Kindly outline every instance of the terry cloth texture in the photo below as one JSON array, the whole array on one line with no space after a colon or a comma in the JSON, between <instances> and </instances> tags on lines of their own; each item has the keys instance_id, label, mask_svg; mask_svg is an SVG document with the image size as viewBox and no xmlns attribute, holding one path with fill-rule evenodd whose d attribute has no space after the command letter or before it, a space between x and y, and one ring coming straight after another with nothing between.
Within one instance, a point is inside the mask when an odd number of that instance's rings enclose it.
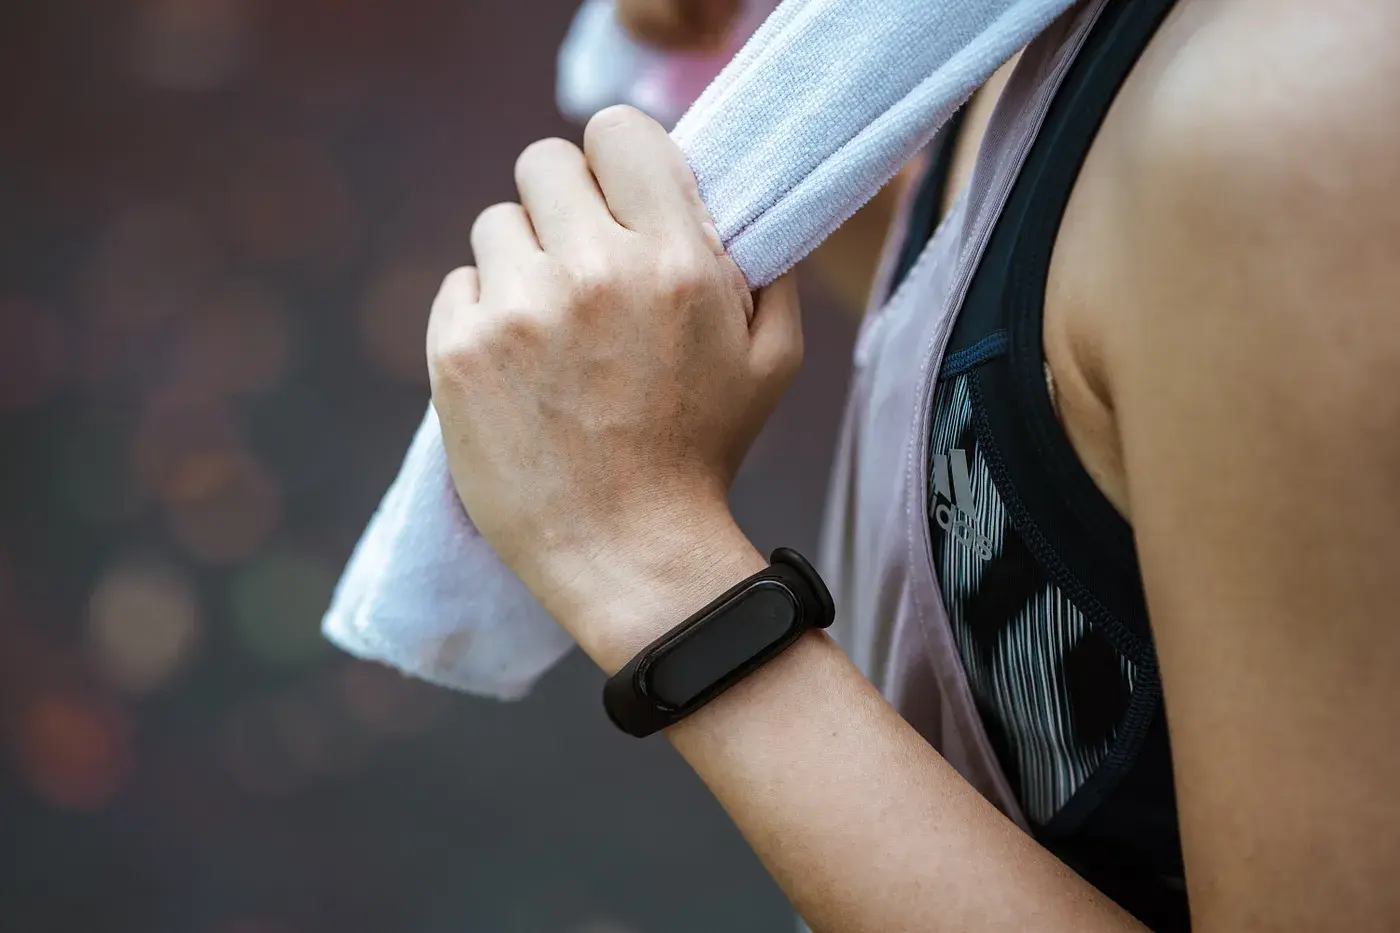
<instances>
[{"instance_id":1,"label":"terry cloth texture","mask_svg":"<svg viewBox=\"0 0 1400 933\"><path fill-rule=\"evenodd\" d=\"M754 289L765 286L796 264L879 190L991 73L1070 5L1072 0L787 0L775 10L678 123L672 134L694 169L699 189L727 249ZM343 649L447 686L502 699L519 697L570 649L571 641L479 536L454 493L436 414L429 408L401 469L348 562L323 622L324 634Z\"/></svg>"}]
</instances>

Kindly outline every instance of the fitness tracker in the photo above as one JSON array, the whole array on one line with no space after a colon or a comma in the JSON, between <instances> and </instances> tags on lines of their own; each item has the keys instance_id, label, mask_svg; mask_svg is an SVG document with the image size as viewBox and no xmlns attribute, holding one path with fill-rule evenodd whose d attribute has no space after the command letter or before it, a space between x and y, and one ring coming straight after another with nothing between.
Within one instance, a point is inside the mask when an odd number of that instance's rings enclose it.
<instances>
[{"instance_id":1,"label":"fitness tracker","mask_svg":"<svg viewBox=\"0 0 1400 933\"><path fill-rule=\"evenodd\" d=\"M603 693L604 708L615 725L630 735L643 738L688 716L784 650L809 629L829 627L834 617L834 603L825 585L811 565L796 551L781 547L772 553L769 567L744 580L649 645L606 682Z\"/></svg>"}]
</instances>

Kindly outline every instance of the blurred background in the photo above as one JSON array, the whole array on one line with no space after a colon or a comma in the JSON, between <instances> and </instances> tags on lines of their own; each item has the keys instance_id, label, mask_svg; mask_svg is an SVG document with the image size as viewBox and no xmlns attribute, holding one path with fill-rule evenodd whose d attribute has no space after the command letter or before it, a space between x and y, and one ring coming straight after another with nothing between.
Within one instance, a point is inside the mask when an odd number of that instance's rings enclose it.
<instances>
[{"instance_id":1,"label":"blurred background","mask_svg":"<svg viewBox=\"0 0 1400 933\"><path fill-rule=\"evenodd\" d=\"M717 805L664 741L633 742L611 729L599 706L600 673L575 656L520 704L501 705L429 687L339 654L319 637L318 622L342 563L394 473L427 400L421 335L440 277L468 259L468 227L482 206L513 197L512 159L542 135L579 136L554 110L554 55L576 5L573 0L21 0L0 4L0 930L180 933L670 933L792 930L791 910ZM735 487L735 511L759 547L814 548L831 447L844 391L854 318L807 294L807 365Z\"/></svg>"}]
</instances>

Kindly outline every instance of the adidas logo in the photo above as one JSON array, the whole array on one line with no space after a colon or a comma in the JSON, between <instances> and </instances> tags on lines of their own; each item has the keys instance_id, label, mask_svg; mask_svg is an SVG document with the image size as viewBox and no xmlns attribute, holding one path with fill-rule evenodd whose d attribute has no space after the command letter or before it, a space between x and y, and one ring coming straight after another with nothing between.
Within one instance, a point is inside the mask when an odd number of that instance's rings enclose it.
<instances>
[{"instance_id":1,"label":"adidas logo","mask_svg":"<svg viewBox=\"0 0 1400 933\"><path fill-rule=\"evenodd\" d=\"M934 456L934 481L937 500L933 510L935 520L951 537L981 560L989 560L993 557L992 541L975 527L973 519L975 511L966 451L955 448L946 453Z\"/></svg>"}]
</instances>

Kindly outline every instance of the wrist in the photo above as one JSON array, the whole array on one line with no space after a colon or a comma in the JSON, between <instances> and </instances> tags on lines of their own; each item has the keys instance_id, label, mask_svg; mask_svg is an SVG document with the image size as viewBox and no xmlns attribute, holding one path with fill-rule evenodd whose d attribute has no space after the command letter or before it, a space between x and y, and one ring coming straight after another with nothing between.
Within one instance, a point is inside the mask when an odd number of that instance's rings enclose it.
<instances>
[{"instance_id":1,"label":"wrist","mask_svg":"<svg viewBox=\"0 0 1400 933\"><path fill-rule=\"evenodd\" d=\"M735 584L769 565L737 526L726 507L688 515L673 515L635 533L616 547L597 551L560 569L560 578L570 581L554 590L545 601L546 607L594 661L610 675L623 666L644 647Z\"/></svg>"}]
</instances>

